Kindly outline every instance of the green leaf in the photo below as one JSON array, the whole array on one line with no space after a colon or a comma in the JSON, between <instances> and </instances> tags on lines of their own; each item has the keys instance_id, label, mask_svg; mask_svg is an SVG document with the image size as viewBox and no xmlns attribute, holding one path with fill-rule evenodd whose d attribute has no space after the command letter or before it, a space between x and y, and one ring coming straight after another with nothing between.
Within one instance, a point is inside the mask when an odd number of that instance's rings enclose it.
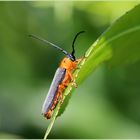
<instances>
[{"instance_id":1,"label":"green leaf","mask_svg":"<svg viewBox=\"0 0 140 140\"><path fill-rule=\"evenodd\" d=\"M80 69L75 70L74 75L76 82L78 85L85 79L90 75L90 73L94 71L101 63L106 62L108 66L112 67L116 66L120 66L127 65L137 62L140 58L140 9L140 5L139 5L134 8L121 17L111 25L109 29L104 33L102 34L98 40L94 42L92 46L89 48L85 54L85 57L80 64ZM47 135L48 135L50 131L58 113L61 105L59 101L52 117L52 120L49 126L49 131L47 131ZM64 96L64 100L66 97L68 101L70 96L68 98L67 95L71 94L71 90L74 89L70 83L69 85L66 89L63 94ZM65 108L68 103L64 104L63 105L63 110L61 110L61 114L63 112Z\"/></svg>"},{"instance_id":2,"label":"green leaf","mask_svg":"<svg viewBox=\"0 0 140 140\"><path fill-rule=\"evenodd\" d=\"M140 40L140 5L138 5L130 11L121 17L104 33L102 35L89 49L86 53L87 58L88 57L85 63L81 69L77 80L79 84L82 80L83 80L101 63L107 61L107 64L110 66L120 66L134 63L140 59L140 46L139 48Z\"/></svg>"}]
</instances>

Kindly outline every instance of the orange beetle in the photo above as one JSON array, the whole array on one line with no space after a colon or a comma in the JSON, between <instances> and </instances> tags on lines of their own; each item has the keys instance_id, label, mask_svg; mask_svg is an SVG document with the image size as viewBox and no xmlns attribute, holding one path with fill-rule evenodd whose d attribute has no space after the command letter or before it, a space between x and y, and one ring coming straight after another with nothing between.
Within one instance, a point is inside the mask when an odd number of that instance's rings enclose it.
<instances>
[{"instance_id":1,"label":"orange beetle","mask_svg":"<svg viewBox=\"0 0 140 140\"><path fill-rule=\"evenodd\" d=\"M59 100L61 100L63 103L63 98L62 94L63 90L67 87L70 82L72 82L72 84L74 87L78 87L77 86L73 78L72 72L76 69L77 64L82 60L80 59L76 59L74 55L75 52L74 45L76 39L79 34L84 32L85 31L80 31L82 32L77 33L74 39L72 45L72 49L73 47L72 53L69 53L58 46L48 41L41 38L39 38L33 35L30 35L30 37L32 37L50 45L54 47L63 52L66 56L61 62L59 67L58 67L56 71L52 82L49 90L45 100L43 104L42 110L42 114L48 119L50 119L52 114L52 112L55 108Z\"/></svg>"}]
</instances>

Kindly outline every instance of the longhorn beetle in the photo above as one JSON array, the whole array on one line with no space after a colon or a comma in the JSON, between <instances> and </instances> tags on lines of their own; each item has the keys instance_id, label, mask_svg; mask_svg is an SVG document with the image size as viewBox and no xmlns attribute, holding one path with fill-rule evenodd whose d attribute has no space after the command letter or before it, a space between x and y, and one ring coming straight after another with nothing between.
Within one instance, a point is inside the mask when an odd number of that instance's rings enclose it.
<instances>
[{"instance_id":1,"label":"longhorn beetle","mask_svg":"<svg viewBox=\"0 0 140 140\"><path fill-rule=\"evenodd\" d=\"M86 31L81 31L77 33L73 41L72 46L72 51L73 52L69 53L63 49L56 45L44 39L38 37L34 35L28 35L31 37L39 40L59 50L65 54L66 56L61 62L59 67L57 69L55 73L54 77L47 95L42 107L42 114L48 119L50 119L52 114L52 112L55 108L59 100L61 100L63 103L63 97L62 93L63 91L68 85L71 81L74 87L78 87L77 86L75 82L72 73L74 69L75 71L77 65L82 59L83 58L77 59L75 57L75 51L74 44L78 35Z\"/></svg>"}]
</instances>

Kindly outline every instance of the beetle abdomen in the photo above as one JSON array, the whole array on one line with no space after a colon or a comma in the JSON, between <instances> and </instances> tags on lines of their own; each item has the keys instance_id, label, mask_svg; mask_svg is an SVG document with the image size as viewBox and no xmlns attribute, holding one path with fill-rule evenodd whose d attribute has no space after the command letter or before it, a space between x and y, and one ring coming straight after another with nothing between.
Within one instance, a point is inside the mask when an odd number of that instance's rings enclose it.
<instances>
[{"instance_id":1,"label":"beetle abdomen","mask_svg":"<svg viewBox=\"0 0 140 140\"><path fill-rule=\"evenodd\" d=\"M43 105L42 109L42 113L45 114L48 112L52 105L58 89L59 84L61 83L65 75L66 71L66 69L64 68L59 68L57 69L52 82L49 90Z\"/></svg>"}]
</instances>

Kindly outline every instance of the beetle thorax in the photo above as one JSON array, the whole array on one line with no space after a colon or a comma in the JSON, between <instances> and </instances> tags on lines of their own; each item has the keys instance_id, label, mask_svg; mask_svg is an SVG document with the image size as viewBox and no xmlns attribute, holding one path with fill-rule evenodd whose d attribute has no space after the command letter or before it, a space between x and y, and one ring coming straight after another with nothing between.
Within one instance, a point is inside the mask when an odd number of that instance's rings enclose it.
<instances>
[{"instance_id":1,"label":"beetle thorax","mask_svg":"<svg viewBox=\"0 0 140 140\"><path fill-rule=\"evenodd\" d=\"M68 70L72 70L75 69L76 65L75 61L70 60L69 58L65 57L61 62L60 67L64 68Z\"/></svg>"}]
</instances>

